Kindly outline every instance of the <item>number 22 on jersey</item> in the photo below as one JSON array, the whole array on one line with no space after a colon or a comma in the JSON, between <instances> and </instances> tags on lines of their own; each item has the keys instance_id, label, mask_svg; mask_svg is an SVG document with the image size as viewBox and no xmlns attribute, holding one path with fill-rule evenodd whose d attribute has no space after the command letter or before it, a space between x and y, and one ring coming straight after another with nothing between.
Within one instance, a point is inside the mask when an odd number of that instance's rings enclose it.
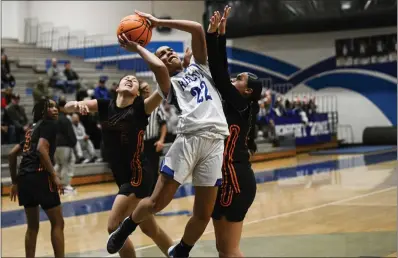
<instances>
[{"instance_id":1,"label":"number 22 on jersey","mask_svg":"<svg viewBox=\"0 0 398 258\"><path fill-rule=\"evenodd\" d=\"M212 97L209 95L208 88L205 82L201 80L200 87L192 87L190 92L192 95L197 97L197 103L200 103L204 101L202 100L209 101L207 100L212 100Z\"/></svg>"}]
</instances>

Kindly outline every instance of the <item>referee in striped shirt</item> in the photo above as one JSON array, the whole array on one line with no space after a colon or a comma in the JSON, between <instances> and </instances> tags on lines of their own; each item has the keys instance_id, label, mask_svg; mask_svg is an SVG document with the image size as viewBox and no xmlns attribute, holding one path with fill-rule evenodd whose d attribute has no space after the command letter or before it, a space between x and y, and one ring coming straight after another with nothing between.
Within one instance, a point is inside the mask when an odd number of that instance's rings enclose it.
<instances>
[{"instance_id":1,"label":"referee in striped shirt","mask_svg":"<svg viewBox=\"0 0 398 258\"><path fill-rule=\"evenodd\" d=\"M158 177L160 157L164 146L164 142L166 137L167 132L166 121L165 116L161 108L157 107L151 114L149 118L149 123L146 128L144 136L144 154L154 173L155 173L154 182L153 189ZM148 83L144 81L139 81L139 85L141 96L145 99L150 96L152 90Z\"/></svg>"}]
</instances>

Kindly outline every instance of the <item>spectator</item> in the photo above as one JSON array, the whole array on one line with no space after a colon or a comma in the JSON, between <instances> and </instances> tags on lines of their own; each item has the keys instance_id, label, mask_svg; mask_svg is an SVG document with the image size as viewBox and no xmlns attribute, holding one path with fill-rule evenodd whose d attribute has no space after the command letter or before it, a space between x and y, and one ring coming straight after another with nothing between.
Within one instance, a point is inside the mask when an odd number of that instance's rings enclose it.
<instances>
[{"instance_id":1,"label":"spectator","mask_svg":"<svg viewBox=\"0 0 398 258\"><path fill-rule=\"evenodd\" d=\"M286 99L285 102L285 109L288 113L289 112L292 110L292 105L289 99Z\"/></svg>"},{"instance_id":2,"label":"spectator","mask_svg":"<svg viewBox=\"0 0 398 258\"><path fill-rule=\"evenodd\" d=\"M273 108L277 116L285 116L286 112L285 113L285 108L283 104L283 99L280 95L275 102Z\"/></svg>"},{"instance_id":3,"label":"spectator","mask_svg":"<svg viewBox=\"0 0 398 258\"><path fill-rule=\"evenodd\" d=\"M112 87L109 93L111 99L116 99L117 92L116 91L116 90L118 86L118 84L114 82L112 85Z\"/></svg>"},{"instance_id":4,"label":"spectator","mask_svg":"<svg viewBox=\"0 0 398 258\"><path fill-rule=\"evenodd\" d=\"M274 144L275 145L277 145L277 140L275 128L275 124L273 118L273 117L276 113L273 110L271 105L272 103L272 95L270 89L265 92L264 98L259 101L259 105L260 109L258 115L257 122L257 126L258 124L260 134L265 138L267 138L271 140Z\"/></svg>"},{"instance_id":5,"label":"spectator","mask_svg":"<svg viewBox=\"0 0 398 258\"><path fill-rule=\"evenodd\" d=\"M90 137L86 134L84 126L80 123L80 119L79 115L75 113L75 114L72 115L72 120L73 128L75 135L77 139L76 147L77 155L79 160L85 160L82 162L84 163L95 162L97 158L93 144L90 139ZM85 159L83 155L83 151L87 151L89 157Z\"/></svg>"},{"instance_id":6,"label":"spectator","mask_svg":"<svg viewBox=\"0 0 398 258\"><path fill-rule=\"evenodd\" d=\"M79 90L81 86L79 81L79 77L77 73L71 68L71 64L70 61L68 61L63 65L65 66L64 73L65 77L66 77L69 90L70 91Z\"/></svg>"},{"instance_id":7,"label":"spectator","mask_svg":"<svg viewBox=\"0 0 398 258\"><path fill-rule=\"evenodd\" d=\"M48 88L48 86L44 81L42 77L40 77L37 82L35 88L34 86L33 93L34 103L36 103L39 101L44 97L49 97L50 99L50 92Z\"/></svg>"},{"instance_id":8,"label":"spectator","mask_svg":"<svg viewBox=\"0 0 398 258\"><path fill-rule=\"evenodd\" d=\"M77 90L76 95L76 101L81 101L89 97L88 91L86 87L82 86L84 87L81 87L81 88Z\"/></svg>"},{"instance_id":9,"label":"spectator","mask_svg":"<svg viewBox=\"0 0 398 258\"><path fill-rule=\"evenodd\" d=\"M7 105L9 105L11 103L12 89L13 88L6 88L1 90L1 108L3 108L5 109Z\"/></svg>"},{"instance_id":10,"label":"spectator","mask_svg":"<svg viewBox=\"0 0 398 258\"><path fill-rule=\"evenodd\" d=\"M67 91L66 81L66 77L61 72L57 65L57 59L53 57L51 66L48 70L47 73L50 81L49 82L50 87L55 88L61 89L65 94Z\"/></svg>"},{"instance_id":11,"label":"spectator","mask_svg":"<svg viewBox=\"0 0 398 258\"><path fill-rule=\"evenodd\" d=\"M29 126L27 117L23 106L19 105L20 97L18 94L13 94L11 98L11 102L6 108L6 112L10 120L10 122L15 128L16 138L16 142L21 142L23 138L25 133Z\"/></svg>"},{"instance_id":12,"label":"spectator","mask_svg":"<svg viewBox=\"0 0 398 258\"><path fill-rule=\"evenodd\" d=\"M97 87L95 88L94 93L94 98L97 99L110 99L110 95L108 89L107 89L105 84L107 80L107 77L103 76L101 76L99 80L99 83Z\"/></svg>"},{"instance_id":13,"label":"spectator","mask_svg":"<svg viewBox=\"0 0 398 258\"><path fill-rule=\"evenodd\" d=\"M2 93L1 100L1 108L2 110L5 109L8 104L7 103L6 98Z\"/></svg>"},{"instance_id":14,"label":"spectator","mask_svg":"<svg viewBox=\"0 0 398 258\"><path fill-rule=\"evenodd\" d=\"M6 55L4 54L2 54L1 59L1 89L11 87L12 89L15 85L15 78L12 76L10 66Z\"/></svg>"},{"instance_id":15,"label":"spectator","mask_svg":"<svg viewBox=\"0 0 398 258\"><path fill-rule=\"evenodd\" d=\"M15 138L16 134L15 131L15 126L11 124L11 122L9 118L5 109L3 107L1 110L1 137L2 135L1 143L4 144L10 144L17 143L17 142Z\"/></svg>"},{"instance_id":16,"label":"spectator","mask_svg":"<svg viewBox=\"0 0 398 258\"><path fill-rule=\"evenodd\" d=\"M75 164L74 146L75 148L77 141L72 125L71 121L67 118L64 107L66 103L65 98L61 97L58 102L59 110L57 140L57 147L54 156L55 161L56 165L54 168L61 178L64 189L66 193L71 193L75 190L70 183L74 174Z\"/></svg>"},{"instance_id":17,"label":"spectator","mask_svg":"<svg viewBox=\"0 0 398 258\"><path fill-rule=\"evenodd\" d=\"M315 114L317 111L317 106L315 102L315 97L311 97L308 104L308 114Z\"/></svg>"},{"instance_id":18,"label":"spectator","mask_svg":"<svg viewBox=\"0 0 398 258\"><path fill-rule=\"evenodd\" d=\"M301 103L299 98L297 97L295 97L293 101L293 113L300 116L302 122L306 125L308 124L308 118L306 114L303 110L302 103Z\"/></svg>"}]
</instances>

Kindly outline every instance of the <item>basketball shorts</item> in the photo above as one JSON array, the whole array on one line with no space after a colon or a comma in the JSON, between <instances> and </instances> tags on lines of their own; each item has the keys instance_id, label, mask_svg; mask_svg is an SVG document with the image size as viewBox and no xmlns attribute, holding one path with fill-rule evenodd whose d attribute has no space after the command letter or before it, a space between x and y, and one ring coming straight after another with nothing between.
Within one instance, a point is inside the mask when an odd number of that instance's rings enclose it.
<instances>
[{"instance_id":1,"label":"basketball shorts","mask_svg":"<svg viewBox=\"0 0 398 258\"><path fill-rule=\"evenodd\" d=\"M118 195L123 195L128 196L134 193L136 197L141 199L149 196L152 194L154 181L154 174L148 166L142 166L141 169L137 169L133 173L129 167L123 168L118 168L112 169L113 174L116 179L117 184L119 188Z\"/></svg>"},{"instance_id":2,"label":"basketball shorts","mask_svg":"<svg viewBox=\"0 0 398 258\"><path fill-rule=\"evenodd\" d=\"M234 222L239 222L243 221L248 211L254 200L256 193L256 182L253 171L249 165L237 164L233 164L234 170L237 176L237 182L232 180L227 180L226 183L219 187L217 195L217 199L213 211L212 218L219 221L223 216L227 221ZM236 189L239 189L239 192L237 193Z\"/></svg>"},{"instance_id":3,"label":"basketball shorts","mask_svg":"<svg viewBox=\"0 0 398 258\"><path fill-rule=\"evenodd\" d=\"M45 172L37 172L18 176L17 184L18 186L18 195L19 205L28 208L32 208L40 205L44 211L61 205L60 198L56 184L51 181L49 173Z\"/></svg>"},{"instance_id":4,"label":"basketball shorts","mask_svg":"<svg viewBox=\"0 0 398 258\"><path fill-rule=\"evenodd\" d=\"M222 173L221 171L224 147L224 140L220 139L211 139L199 136L179 134L170 148L161 164L160 172L172 178L178 183L183 184L189 176L192 176L192 182L193 186L219 186L222 181Z\"/></svg>"}]
</instances>

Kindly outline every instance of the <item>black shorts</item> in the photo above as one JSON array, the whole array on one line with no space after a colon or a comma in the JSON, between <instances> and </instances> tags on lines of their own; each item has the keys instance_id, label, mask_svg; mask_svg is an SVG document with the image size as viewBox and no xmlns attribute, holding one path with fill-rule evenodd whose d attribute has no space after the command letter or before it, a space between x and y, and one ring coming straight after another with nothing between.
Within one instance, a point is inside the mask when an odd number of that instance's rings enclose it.
<instances>
[{"instance_id":1,"label":"black shorts","mask_svg":"<svg viewBox=\"0 0 398 258\"><path fill-rule=\"evenodd\" d=\"M249 165L245 165L235 164L234 167L236 173L240 191L239 193L236 193L234 186L228 182L228 184L220 186L218 190L217 197L212 216L213 219L220 220L223 216L227 221L234 222L239 222L243 221L248 211L254 200L256 193L257 188L255 179L253 171Z\"/></svg>"},{"instance_id":2,"label":"black shorts","mask_svg":"<svg viewBox=\"0 0 398 258\"><path fill-rule=\"evenodd\" d=\"M143 167L141 171L137 171L137 173L132 174L130 170L123 171L119 170L120 171L115 171L114 175L119 188L118 195L123 195L128 196L134 193L137 198L141 199L149 196L153 193L154 176L151 170L145 167ZM123 173L123 175L117 174L115 173Z\"/></svg>"},{"instance_id":3,"label":"black shorts","mask_svg":"<svg viewBox=\"0 0 398 258\"><path fill-rule=\"evenodd\" d=\"M49 173L45 172L38 172L24 175L18 176L17 182L18 188L18 195L19 205L28 208L32 208L40 205L44 211L58 206L61 204L59 194L56 185L51 181Z\"/></svg>"}]
</instances>

